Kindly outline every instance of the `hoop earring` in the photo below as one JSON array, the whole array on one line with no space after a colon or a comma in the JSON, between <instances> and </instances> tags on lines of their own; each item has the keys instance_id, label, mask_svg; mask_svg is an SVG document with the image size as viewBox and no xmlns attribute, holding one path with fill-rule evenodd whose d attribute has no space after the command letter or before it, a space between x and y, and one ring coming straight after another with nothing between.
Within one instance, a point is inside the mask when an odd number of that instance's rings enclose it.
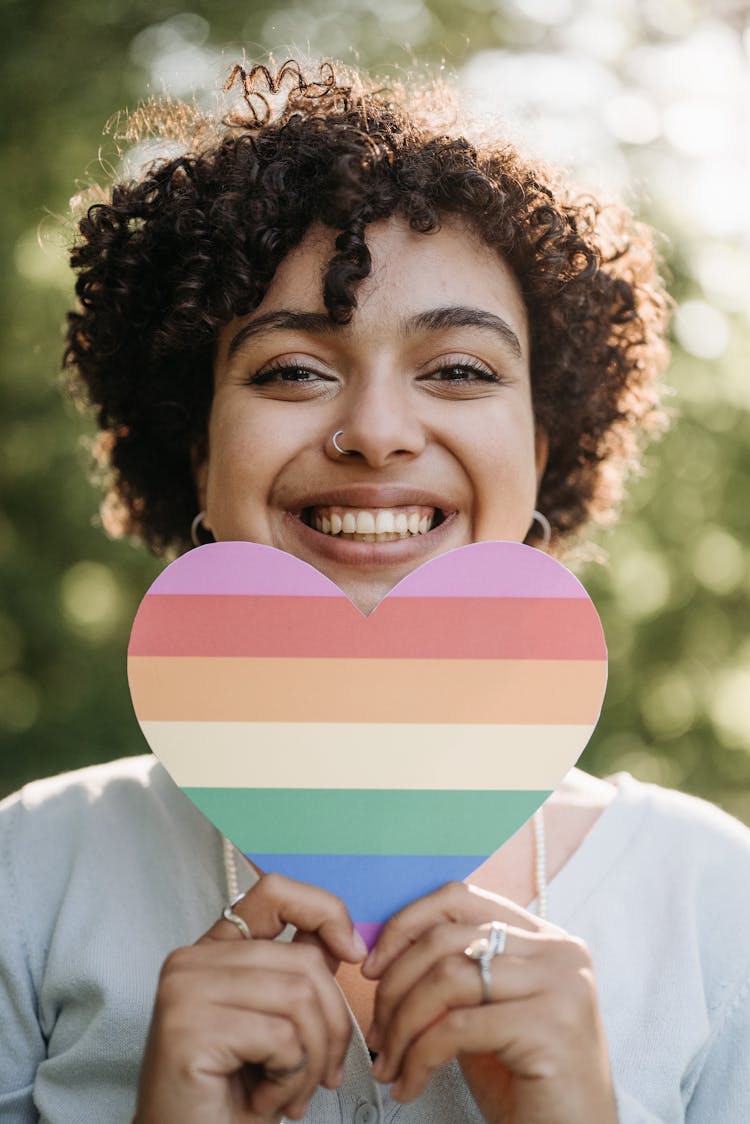
<instances>
[{"instance_id":1,"label":"hoop earring","mask_svg":"<svg viewBox=\"0 0 750 1124\"><path fill-rule=\"evenodd\" d=\"M193 546L198 547L216 541L209 528L206 527L204 522L206 513L205 511L199 511L192 520L190 528L190 538ZM199 532L202 529L209 537L202 539Z\"/></svg>"},{"instance_id":2,"label":"hoop earring","mask_svg":"<svg viewBox=\"0 0 750 1124\"><path fill-rule=\"evenodd\" d=\"M542 548L546 548L550 542L552 534L552 530L551 525L546 516L539 511L535 509L532 514L532 527L535 522L540 526L542 534Z\"/></svg>"}]
</instances>

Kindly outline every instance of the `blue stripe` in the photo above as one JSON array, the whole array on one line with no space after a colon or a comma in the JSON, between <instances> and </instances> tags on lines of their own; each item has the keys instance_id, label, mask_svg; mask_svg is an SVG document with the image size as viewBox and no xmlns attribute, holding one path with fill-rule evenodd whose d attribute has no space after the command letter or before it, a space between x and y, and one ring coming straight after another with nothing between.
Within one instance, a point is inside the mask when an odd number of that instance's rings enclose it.
<instances>
[{"instance_id":1,"label":"blue stripe","mask_svg":"<svg viewBox=\"0 0 750 1124\"><path fill-rule=\"evenodd\" d=\"M472 856L320 855L261 854L257 852L247 856L265 872L274 872L327 889L345 902L353 920L360 922L382 923L403 906L453 880L462 880L486 860L486 855Z\"/></svg>"}]
</instances>

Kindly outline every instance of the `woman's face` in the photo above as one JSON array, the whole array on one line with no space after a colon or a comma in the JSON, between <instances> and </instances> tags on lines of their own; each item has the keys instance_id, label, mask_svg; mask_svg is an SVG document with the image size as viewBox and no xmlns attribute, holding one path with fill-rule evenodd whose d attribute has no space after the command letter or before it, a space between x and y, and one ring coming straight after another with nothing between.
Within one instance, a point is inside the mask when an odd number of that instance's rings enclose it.
<instances>
[{"instance_id":1,"label":"woman's face","mask_svg":"<svg viewBox=\"0 0 750 1124\"><path fill-rule=\"evenodd\" d=\"M424 561L450 549L481 540L523 540L529 527L547 451L544 435L535 431L531 400L527 324L520 290L509 268L463 224L447 220L438 234L418 235L399 220L387 220L368 227L367 238L373 261L372 273L357 289L358 306L347 326L332 325L322 303L322 278L334 250L334 232L317 225L281 264L261 305L250 316L230 322L219 336L207 458L196 472L206 521L218 540L245 540L273 546L305 560L337 583L364 612L369 612L398 581ZM338 453L331 438L339 431L337 442L349 455Z\"/></svg>"}]
</instances>

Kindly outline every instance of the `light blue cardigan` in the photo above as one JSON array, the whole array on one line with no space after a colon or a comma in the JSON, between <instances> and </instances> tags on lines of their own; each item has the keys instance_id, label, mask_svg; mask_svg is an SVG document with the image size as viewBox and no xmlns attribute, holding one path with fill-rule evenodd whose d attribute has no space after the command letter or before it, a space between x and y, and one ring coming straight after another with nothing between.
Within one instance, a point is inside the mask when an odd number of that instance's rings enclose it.
<instances>
[{"instance_id":1,"label":"light blue cardigan","mask_svg":"<svg viewBox=\"0 0 750 1124\"><path fill-rule=\"evenodd\" d=\"M7 1124L125 1124L132 1115L138 1068L160 966L170 949L192 942L214 922L226 900L221 838L147 755L34 783L0 805L0 1120ZM549 888L549 918L585 939L592 951L617 1092L621 1124L743 1124L750 1119L750 830L704 802L639 783L621 774L616 797ZM348 1052L346 1085L334 1092L319 1090L306 1119L310 1124L378 1124L472 1124L481 1120L455 1063L438 1072L425 1095L412 1105L398 1106L371 1080L365 1045L357 1031Z\"/></svg>"}]
</instances>

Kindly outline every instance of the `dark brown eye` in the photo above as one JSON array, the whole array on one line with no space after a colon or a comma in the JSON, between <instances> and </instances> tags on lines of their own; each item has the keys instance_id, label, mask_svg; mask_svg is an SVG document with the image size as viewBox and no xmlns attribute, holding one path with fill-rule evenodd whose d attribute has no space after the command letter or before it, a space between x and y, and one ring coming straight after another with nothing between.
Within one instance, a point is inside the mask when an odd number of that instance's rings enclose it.
<instances>
[{"instance_id":1,"label":"dark brown eye","mask_svg":"<svg viewBox=\"0 0 750 1124\"><path fill-rule=\"evenodd\" d=\"M278 365L280 366L269 367L253 375L249 381L252 385L266 385L272 382L307 382L322 377L315 371L296 365Z\"/></svg>"},{"instance_id":2,"label":"dark brown eye","mask_svg":"<svg viewBox=\"0 0 750 1124\"><path fill-rule=\"evenodd\" d=\"M451 382L455 383L480 381L489 382L497 382L501 381L495 373L482 364L465 361L448 363L431 372L427 377L440 382Z\"/></svg>"}]
</instances>

